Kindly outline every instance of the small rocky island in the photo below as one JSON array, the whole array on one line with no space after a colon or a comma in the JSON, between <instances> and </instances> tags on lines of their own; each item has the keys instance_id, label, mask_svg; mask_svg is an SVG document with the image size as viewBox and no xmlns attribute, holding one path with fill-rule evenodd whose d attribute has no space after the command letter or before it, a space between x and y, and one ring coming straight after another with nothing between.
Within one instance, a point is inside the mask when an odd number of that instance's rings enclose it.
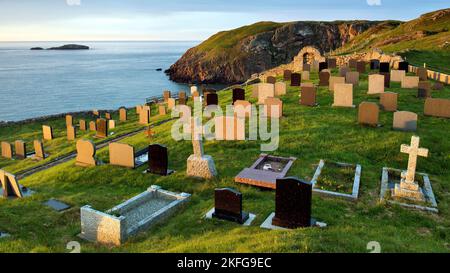
<instances>
[{"instance_id":1,"label":"small rocky island","mask_svg":"<svg viewBox=\"0 0 450 273\"><path fill-rule=\"evenodd\" d=\"M57 47L53 47L46 49L49 50L88 50L90 49L89 46L74 44L68 44L61 46ZM43 50L43 48L41 47L34 47L29 50Z\"/></svg>"}]
</instances>

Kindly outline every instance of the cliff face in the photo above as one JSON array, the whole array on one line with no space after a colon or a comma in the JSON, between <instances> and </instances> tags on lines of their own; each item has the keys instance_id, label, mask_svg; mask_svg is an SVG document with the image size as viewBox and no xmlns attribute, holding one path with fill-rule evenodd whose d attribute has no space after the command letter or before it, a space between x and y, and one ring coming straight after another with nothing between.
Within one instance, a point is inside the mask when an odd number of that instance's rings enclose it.
<instances>
[{"instance_id":1,"label":"cliff face","mask_svg":"<svg viewBox=\"0 0 450 273\"><path fill-rule=\"evenodd\" d=\"M341 22L297 22L280 24L268 22L264 22L225 32L221 32L213 36L198 46L190 49L174 64L166 72L172 80L177 82L194 83L224 83L228 84L242 82L249 78L252 74L261 72L291 61L304 46L314 46L323 53L342 46L361 33L381 22L357 21L343 21Z\"/></svg>"}]
</instances>

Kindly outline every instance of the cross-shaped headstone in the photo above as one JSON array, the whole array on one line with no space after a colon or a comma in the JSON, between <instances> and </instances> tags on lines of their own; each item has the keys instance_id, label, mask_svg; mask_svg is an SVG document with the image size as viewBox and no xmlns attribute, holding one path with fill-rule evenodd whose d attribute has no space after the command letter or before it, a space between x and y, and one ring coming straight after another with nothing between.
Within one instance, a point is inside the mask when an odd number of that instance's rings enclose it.
<instances>
[{"instance_id":1,"label":"cross-shaped headstone","mask_svg":"<svg viewBox=\"0 0 450 273\"><path fill-rule=\"evenodd\" d=\"M412 136L411 141L411 145L409 146L405 144L401 144L401 152L409 154L408 165L407 171L404 175L405 181L407 183L414 183L415 179L415 175L417 162L417 157L420 156L424 157L428 157L428 149L423 148L419 148L420 137L416 136Z\"/></svg>"},{"instance_id":2,"label":"cross-shaped headstone","mask_svg":"<svg viewBox=\"0 0 450 273\"><path fill-rule=\"evenodd\" d=\"M204 153L203 148L202 138L202 134L198 131L199 122L198 118L192 118L192 120L193 126L191 127L192 133L192 140L194 155L197 157L203 157Z\"/></svg>"}]
</instances>

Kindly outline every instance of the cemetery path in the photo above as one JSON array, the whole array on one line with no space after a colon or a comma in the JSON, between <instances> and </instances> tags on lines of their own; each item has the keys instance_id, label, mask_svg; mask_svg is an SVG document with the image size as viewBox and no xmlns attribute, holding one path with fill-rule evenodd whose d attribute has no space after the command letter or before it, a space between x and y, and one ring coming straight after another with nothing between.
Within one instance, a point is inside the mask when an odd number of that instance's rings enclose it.
<instances>
[{"instance_id":1,"label":"cemetery path","mask_svg":"<svg viewBox=\"0 0 450 273\"><path fill-rule=\"evenodd\" d=\"M36 173L64 163L76 157L77 153L78 152L74 151L73 152L55 159L44 164L39 166L34 167L24 171L17 173L16 176L18 179L22 179L26 177ZM142 128L137 130L124 134L118 136L114 138L106 140L101 142L96 145L96 149L100 149L105 147L109 145L110 143L119 141L126 138L131 137L145 131L147 128ZM174 119L170 118L156 123L151 126L153 127L158 126L170 121Z\"/></svg>"}]
</instances>

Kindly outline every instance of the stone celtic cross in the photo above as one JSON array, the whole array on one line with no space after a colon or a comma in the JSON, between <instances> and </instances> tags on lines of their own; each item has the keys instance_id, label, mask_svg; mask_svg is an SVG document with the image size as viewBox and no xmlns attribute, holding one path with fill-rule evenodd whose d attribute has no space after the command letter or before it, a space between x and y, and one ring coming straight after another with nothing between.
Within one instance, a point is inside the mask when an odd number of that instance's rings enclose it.
<instances>
[{"instance_id":1,"label":"stone celtic cross","mask_svg":"<svg viewBox=\"0 0 450 273\"><path fill-rule=\"evenodd\" d=\"M409 154L408 165L408 167L405 176L405 182L408 183L414 183L415 179L415 175L417 163L417 157L420 156L424 157L428 157L428 149L423 148L419 148L420 137L416 136L412 136L410 146L403 144L401 146L401 152L404 153Z\"/></svg>"}]
</instances>

